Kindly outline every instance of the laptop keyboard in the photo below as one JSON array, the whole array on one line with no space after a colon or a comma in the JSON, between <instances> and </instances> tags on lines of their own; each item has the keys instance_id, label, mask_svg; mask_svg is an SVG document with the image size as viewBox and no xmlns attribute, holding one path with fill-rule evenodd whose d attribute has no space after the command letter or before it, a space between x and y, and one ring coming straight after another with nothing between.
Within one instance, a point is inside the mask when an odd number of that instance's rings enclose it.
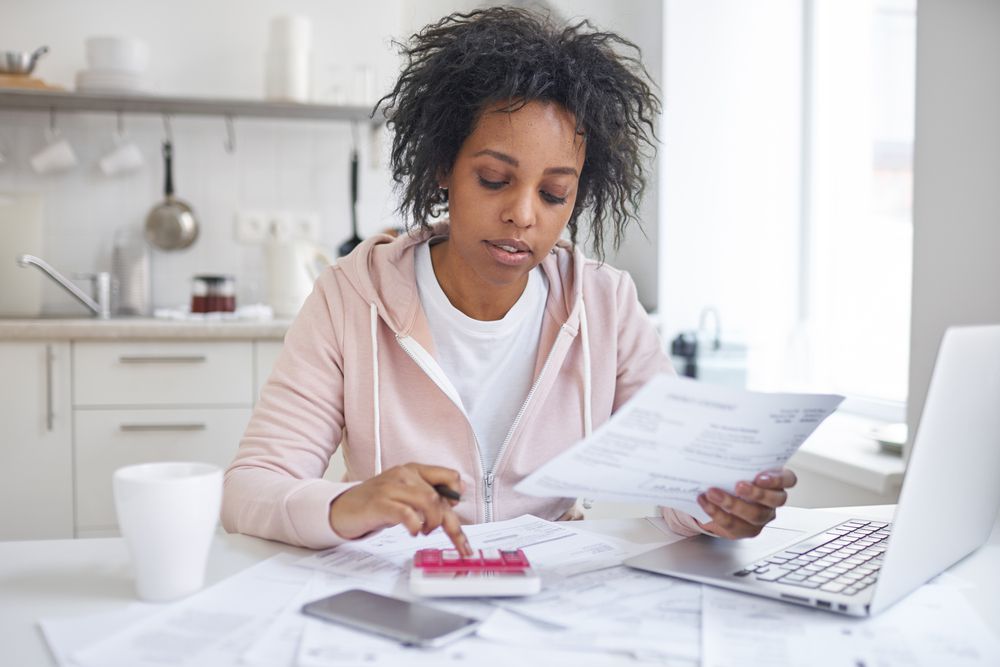
<instances>
[{"instance_id":1,"label":"laptop keyboard","mask_svg":"<svg viewBox=\"0 0 1000 667\"><path fill-rule=\"evenodd\" d=\"M854 595L871 586L876 581L892 524L859 520L850 520L747 566L733 574L739 577L753 577L758 581L776 582L804 588L848 595Z\"/></svg>"}]
</instances>

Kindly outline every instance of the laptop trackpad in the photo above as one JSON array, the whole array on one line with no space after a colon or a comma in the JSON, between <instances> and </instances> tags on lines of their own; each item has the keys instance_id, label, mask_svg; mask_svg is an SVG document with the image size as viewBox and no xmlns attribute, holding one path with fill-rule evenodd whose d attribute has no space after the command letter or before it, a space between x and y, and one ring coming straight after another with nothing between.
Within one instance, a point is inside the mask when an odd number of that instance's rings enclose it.
<instances>
[{"instance_id":1,"label":"laptop trackpad","mask_svg":"<svg viewBox=\"0 0 1000 667\"><path fill-rule=\"evenodd\" d=\"M766 527L759 536L751 539L731 540L701 535L658 548L626 560L626 565L661 573L678 573L698 576L715 576L731 574L742 567L773 553L785 546L792 544L806 536L804 531L788 528Z\"/></svg>"}]
</instances>

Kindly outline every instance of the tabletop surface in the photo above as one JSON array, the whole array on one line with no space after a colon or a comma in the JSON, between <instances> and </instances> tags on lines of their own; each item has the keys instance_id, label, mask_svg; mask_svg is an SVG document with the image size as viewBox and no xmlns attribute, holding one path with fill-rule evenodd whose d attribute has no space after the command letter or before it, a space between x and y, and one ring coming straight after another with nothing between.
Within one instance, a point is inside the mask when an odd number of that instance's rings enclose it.
<instances>
[{"instance_id":1,"label":"tabletop surface","mask_svg":"<svg viewBox=\"0 0 1000 667\"><path fill-rule=\"evenodd\" d=\"M5 665L56 665L37 626L38 618L83 615L120 609L136 600L126 546L122 538L22 541L0 542L0 643L3 647ZM949 573L973 585L962 586L961 591L990 627L1000 634L1000 555L1000 525L998 521L986 546L949 569ZM212 544L205 584L210 585L278 553L309 555L309 550L248 536L220 533ZM653 546L664 540L664 534L652 523L641 518L580 521L573 526ZM891 519L893 505L862 508L839 508L837 512L877 520Z\"/></svg>"}]
</instances>

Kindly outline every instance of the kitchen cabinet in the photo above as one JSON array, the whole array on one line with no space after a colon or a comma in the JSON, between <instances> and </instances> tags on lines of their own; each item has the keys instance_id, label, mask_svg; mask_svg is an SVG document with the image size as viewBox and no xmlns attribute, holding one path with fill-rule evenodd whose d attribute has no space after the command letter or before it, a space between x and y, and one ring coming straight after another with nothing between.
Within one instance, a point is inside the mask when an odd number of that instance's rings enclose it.
<instances>
[{"instance_id":1,"label":"kitchen cabinet","mask_svg":"<svg viewBox=\"0 0 1000 667\"><path fill-rule=\"evenodd\" d=\"M183 341L147 342L77 341L73 347L73 391L74 437L76 456L75 481L76 535L89 537L112 534L117 530L111 483L112 471L124 465L156 461L204 461L224 467L231 461L250 416L254 399L254 343L250 341Z\"/></svg>"},{"instance_id":2,"label":"kitchen cabinet","mask_svg":"<svg viewBox=\"0 0 1000 667\"><path fill-rule=\"evenodd\" d=\"M237 408L205 406L178 408L108 409L75 411L76 477L76 514L77 530L80 537L113 534L117 527L111 481L114 470L125 465L161 461L197 461L211 463L224 468L231 462L251 413L251 406Z\"/></svg>"},{"instance_id":3,"label":"kitchen cabinet","mask_svg":"<svg viewBox=\"0 0 1000 667\"><path fill-rule=\"evenodd\" d=\"M0 442L0 469L6 474L0 488L0 540L114 536L117 532L111 481L112 471L121 466L152 461L198 460L226 467L235 454L258 395L283 347L280 338L287 324L261 325L228 324L204 326L146 321L0 321L0 365L6 381L0 389L0 422L5 426ZM325 477L339 481L344 474L343 457L338 453L332 460Z\"/></svg>"},{"instance_id":4,"label":"kitchen cabinet","mask_svg":"<svg viewBox=\"0 0 1000 667\"><path fill-rule=\"evenodd\" d=\"M71 348L69 342L1 341L0 360L4 381L0 386L0 404L3 410L3 434L0 438L0 470L4 474L0 485L0 540L18 539L69 538L74 534L72 428L71 399Z\"/></svg>"}]
</instances>

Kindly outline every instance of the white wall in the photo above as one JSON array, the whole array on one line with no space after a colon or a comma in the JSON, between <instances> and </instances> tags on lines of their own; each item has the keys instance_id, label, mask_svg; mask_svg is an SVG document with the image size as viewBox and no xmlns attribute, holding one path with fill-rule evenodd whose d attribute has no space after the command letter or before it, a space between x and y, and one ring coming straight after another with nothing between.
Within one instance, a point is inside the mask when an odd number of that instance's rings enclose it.
<instances>
[{"instance_id":1,"label":"white wall","mask_svg":"<svg viewBox=\"0 0 1000 667\"><path fill-rule=\"evenodd\" d=\"M644 64L654 84L658 96L663 97L663 0L627 0L615 2L604 0L551 0L550 4L563 18L573 22L586 17L600 29L619 33L637 45L641 51ZM660 202L660 165L658 157L648 164L646 192L638 215L643 229L633 226L628 229L623 243L617 252L612 250L610 244L606 244L607 263L628 270L635 281L640 302L649 310L659 309L660 305L658 248L661 231ZM662 141L662 121L656 129Z\"/></svg>"},{"instance_id":2,"label":"white wall","mask_svg":"<svg viewBox=\"0 0 1000 667\"><path fill-rule=\"evenodd\" d=\"M374 0L363 3L297 0L135 2L127 0L4 0L0 32L3 48L29 50L46 43L51 49L35 72L46 81L73 89L75 72L85 67L84 38L94 35L121 34L143 38L151 48L150 90L164 95L261 98L269 21L275 15L298 12L312 19L314 35L314 82L317 92L327 91L338 76L348 88L357 65L366 64L374 71L379 93L387 90L399 67L399 58L390 43L453 10L476 6L472 0L421 2ZM176 194L193 205L201 223L201 238L187 251L153 254L153 299L156 306L174 306L188 301L190 275L205 272L235 273L242 303L264 299L260 248L235 244L232 218L241 209L317 210L322 217L322 241L334 248L349 235L348 159L351 132L346 124L237 119L237 153L224 152L225 125L222 119L174 117ZM29 157L43 145L47 114L0 110L0 148L7 161L0 165L0 192L39 192L45 196L44 247L38 252L64 273L109 270L113 233L120 228L141 229L146 213L162 197L162 167L159 160L162 121L154 116L126 116L126 129L147 156L147 167L132 176L109 178L101 175L95 163L112 145L115 117L107 114L65 114L56 118L61 133L73 142L82 164L69 174L38 176L26 165ZM598 24L621 32L642 45L654 67L658 62L659 0L643 0L618 6L603 2L562 0L558 7L565 16L591 12ZM383 160L378 164L363 141L359 215L362 236L398 223L391 180ZM610 260L635 274L643 302L653 307L656 301L655 257L640 236L632 235L638 251ZM23 279L42 281L48 312L83 313L74 301L35 272L24 271ZM655 187L642 211L655 240Z\"/></svg>"},{"instance_id":3,"label":"white wall","mask_svg":"<svg viewBox=\"0 0 1000 667\"><path fill-rule=\"evenodd\" d=\"M939 342L948 324L1000 323L1000 2L981 0L919 0L917 24L917 68L914 182L914 266L908 420L912 434L919 420Z\"/></svg>"},{"instance_id":4,"label":"white wall","mask_svg":"<svg viewBox=\"0 0 1000 667\"><path fill-rule=\"evenodd\" d=\"M753 343L751 353L773 359L750 365L772 367L787 356L787 340L774 338L774 330L791 330L796 310L799 214L802 4L797 0L746 2L739 0L667 0L664 13L664 113L660 181L660 310L666 335L697 327L702 308L713 305L719 310L724 337L735 337Z\"/></svg>"}]
</instances>

